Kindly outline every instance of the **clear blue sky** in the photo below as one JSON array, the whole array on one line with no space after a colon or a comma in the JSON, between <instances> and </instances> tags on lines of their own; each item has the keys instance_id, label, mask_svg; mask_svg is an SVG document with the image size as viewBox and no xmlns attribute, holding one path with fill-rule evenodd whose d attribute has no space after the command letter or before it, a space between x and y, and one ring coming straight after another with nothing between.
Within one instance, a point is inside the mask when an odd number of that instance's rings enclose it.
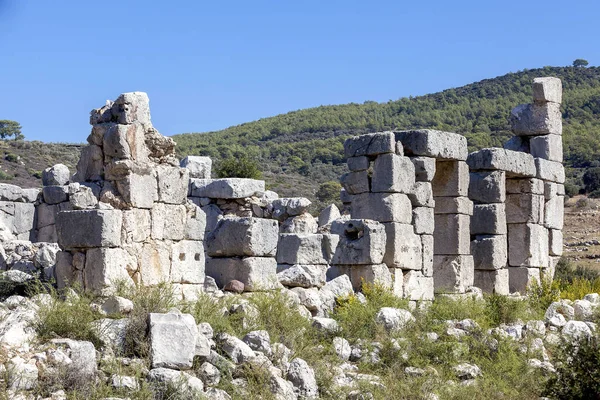
<instances>
[{"instance_id":1,"label":"clear blue sky","mask_svg":"<svg viewBox=\"0 0 600 400\"><path fill-rule=\"evenodd\" d=\"M598 26L599 0L461 1L343 0L261 1L174 1L124 0L100 2L83 0L0 0L0 118L19 121L28 140L84 142L90 130L88 119L89 111L127 91L145 91L150 95L153 124L165 135L215 130L248 121L313 106L373 100L379 102L411 95L425 94L528 68L570 65L575 58L586 58L592 66L599 63Z\"/></svg>"}]
</instances>

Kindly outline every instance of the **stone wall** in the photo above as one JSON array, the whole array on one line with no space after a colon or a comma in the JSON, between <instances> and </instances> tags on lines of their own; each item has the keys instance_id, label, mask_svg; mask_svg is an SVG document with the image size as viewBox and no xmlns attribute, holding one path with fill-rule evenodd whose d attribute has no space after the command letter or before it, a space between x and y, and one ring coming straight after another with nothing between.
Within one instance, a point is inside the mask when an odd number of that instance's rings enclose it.
<instances>
[{"instance_id":1,"label":"stone wall","mask_svg":"<svg viewBox=\"0 0 600 400\"><path fill-rule=\"evenodd\" d=\"M316 219L307 211L311 201L305 198L282 198L265 188L265 181L237 178L211 179L211 160L207 157L174 158L174 141L159 134L151 124L148 98L144 92L125 93L90 114L92 130L73 177L63 164L44 170L42 191L0 184L0 267L56 281L59 288L72 283L103 294L113 291L116 285L153 285L169 281L181 297L194 300L200 292L223 288L237 292L275 289L284 286L294 290L315 316L324 314L314 294L336 278L345 276L357 292L365 282L377 282L392 289L397 296L415 300L432 300L435 294L461 295L480 287L483 291L504 294L523 291L535 279L552 276L562 250L564 183L560 116L561 84L557 78L539 78L534 81L534 103L515 107L510 118L515 135L503 148L485 149L468 155L466 139L458 134L433 130L381 132L349 138L344 146L350 172L341 177L343 211L331 204Z\"/></svg>"}]
</instances>

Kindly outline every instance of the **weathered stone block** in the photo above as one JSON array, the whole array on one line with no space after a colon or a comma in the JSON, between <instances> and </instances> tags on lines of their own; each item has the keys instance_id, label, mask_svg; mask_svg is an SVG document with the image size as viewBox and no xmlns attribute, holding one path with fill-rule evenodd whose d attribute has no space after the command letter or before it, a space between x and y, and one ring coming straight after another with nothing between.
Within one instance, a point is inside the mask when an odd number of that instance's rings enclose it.
<instances>
[{"instance_id":1,"label":"weathered stone block","mask_svg":"<svg viewBox=\"0 0 600 400\"><path fill-rule=\"evenodd\" d=\"M548 181L559 183L564 183L565 179L565 173L564 166L559 162L552 161L546 160L542 158L535 158L535 164L537 171L536 177L543 180Z\"/></svg>"},{"instance_id":2,"label":"weathered stone block","mask_svg":"<svg viewBox=\"0 0 600 400\"><path fill-rule=\"evenodd\" d=\"M361 156L357 157L351 157L347 159L348 169L351 171L360 171L367 170L369 167L370 161L369 163L369 158L365 156Z\"/></svg>"},{"instance_id":3,"label":"weathered stone block","mask_svg":"<svg viewBox=\"0 0 600 400\"><path fill-rule=\"evenodd\" d=\"M436 168L436 173L432 182L434 197L449 196L468 196L469 180L469 169L466 163L462 161L437 161Z\"/></svg>"},{"instance_id":4,"label":"weathered stone block","mask_svg":"<svg viewBox=\"0 0 600 400\"><path fill-rule=\"evenodd\" d=\"M471 170L499 170L507 172L507 178L516 176L529 177L536 177L536 168L533 156L526 153L497 148L487 148L476 152L470 153L467 162Z\"/></svg>"},{"instance_id":5,"label":"weathered stone block","mask_svg":"<svg viewBox=\"0 0 600 400\"><path fill-rule=\"evenodd\" d=\"M338 235L322 234L281 234L279 238L279 243L277 247L277 262L281 264L304 264L308 265L321 264L328 264L331 260L339 239Z\"/></svg>"},{"instance_id":6,"label":"weathered stone block","mask_svg":"<svg viewBox=\"0 0 600 400\"><path fill-rule=\"evenodd\" d=\"M503 144L502 148L509 150L522 152L526 153L530 153L529 138L531 137L523 136L513 136L507 141Z\"/></svg>"},{"instance_id":7,"label":"weathered stone block","mask_svg":"<svg viewBox=\"0 0 600 400\"><path fill-rule=\"evenodd\" d=\"M525 104L517 106L511 112L509 119L512 131L517 135L524 136L531 136L551 134L562 135L562 115L560 111L560 104L556 103L535 104Z\"/></svg>"},{"instance_id":8,"label":"weathered stone block","mask_svg":"<svg viewBox=\"0 0 600 400\"><path fill-rule=\"evenodd\" d=\"M228 217L222 219L218 222L216 228L206 237L206 246L207 254L212 257L255 256L270 256L275 257L277 250L277 246L279 235L279 229L277 221L273 220L257 218L232 218Z\"/></svg>"},{"instance_id":9,"label":"weathered stone block","mask_svg":"<svg viewBox=\"0 0 600 400\"><path fill-rule=\"evenodd\" d=\"M392 278L392 291L394 295L400 298L404 298L404 284L403 273L402 269L396 268L389 268L390 274Z\"/></svg>"},{"instance_id":10,"label":"weathered stone block","mask_svg":"<svg viewBox=\"0 0 600 400\"><path fill-rule=\"evenodd\" d=\"M422 246L421 237L414 232L413 226L409 224L393 223L385 223L385 228L387 239L385 247L385 254L383 261L389 268L397 268L417 270L422 270Z\"/></svg>"},{"instance_id":11,"label":"weathered stone block","mask_svg":"<svg viewBox=\"0 0 600 400\"><path fill-rule=\"evenodd\" d=\"M280 229L280 233L293 233L304 234L317 233L318 228L318 224L317 219L310 214L309 212L296 216L287 218L281 225Z\"/></svg>"},{"instance_id":12,"label":"weathered stone block","mask_svg":"<svg viewBox=\"0 0 600 400\"><path fill-rule=\"evenodd\" d=\"M155 313L150 313L148 318L151 349L152 368L189 369L192 367L194 356L196 352L196 345L198 334L197 326L193 316L189 314L174 313L163 314Z\"/></svg>"},{"instance_id":13,"label":"weathered stone block","mask_svg":"<svg viewBox=\"0 0 600 400\"><path fill-rule=\"evenodd\" d=\"M103 139L103 150L105 161L109 161L113 159L122 160L127 159L142 163L147 162L149 152L145 142L145 127L139 122L134 122L128 125L120 124L111 124L104 134Z\"/></svg>"},{"instance_id":14,"label":"weathered stone block","mask_svg":"<svg viewBox=\"0 0 600 400\"><path fill-rule=\"evenodd\" d=\"M398 193L363 193L352 197L351 212L352 218L359 219L369 219L381 222L397 222L410 224L412 219L412 204L407 195Z\"/></svg>"},{"instance_id":15,"label":"weathered stone block","mask_svg":"<svg viewBox=\"0 0 600 400\"><path fill-rule=\"evenodd\" d=\"M180 167L185 168L189 171L189 178L206 179L210 179L212 170L212 161L210 157L194 156L188 156L180 161Z\"/></svg>"},{"instance_id":16,"label":"weathered stone block","mask_svg":"<svg viewBox=\"0 0 600 400\"><path fill-rule=\"evenodd\" d=\"M124 250L120 248L93 248L86 251L85 264L83 275L85 289L93 291L97 293L106 293L114 290L115 284L123 282L130 285L134 284L128 273L129 270L134 270L138 267L136 261Z\"/></svg>"},{"instance_id":17,"label":"weathered stone block","mask_svg":"<svg viewBox=\"0 0 600 400\"><path fill-rule=\"evenodd\" d=\"M434 239L433 235L421 235L422 247L422 264L423 262L422 271L424 276L429 277L433 276L433 271L434 243Z\"/></svg>"},{"instance_id":18,"label":"weathered stone block","mask_svg":"<svg viewBox=\"0 0 600 400\"><path fill-rule=\"evenodd\" d=\"M41 242L56 243L58 242L58 236L57 234L55 225L48 225L38 229L37 236L37 241Z\"/></svg>"},{"instance_id":19,"label":"weathered stone block","mask_svg":"<svg viewBox=\"0 0 600 400\"><path fill-rule=\"evenodd\" d=\"M562 230L556 229L549 229L549 247L550 255L555 256L561 256L563 253L563 235Z\"/></svg>"},{"instance_id":20,"label":"weathered stone block","mask_svg":"<svg viewBox=\"0 0 600 400\"><path fill-rule=\"evenodd\" d=\"M59 212L57 216L56 223L57 232L60 246L65 249L99 247L116 247L121 245L122 212L118 210L78 210L76 211L67 211Z\"/></svg>"},{"instance_id":21,"label":"weathered stone block","mask_svg":"<svg viewBox=\"0 0 600 400\"><path fill-rule=\"evenodd\" d=\"M433 263L433 273L434 289L436 293L465 293L468 288L473 286L474 274L474 270L473 257L469 255L455 255L439 256L435 255Z\"/></svg>"},{"instance_id":22,"label":"weathered stone block","mask_svg":"<svg viewBox=\"0 0 600 400\"><path fill-rule=\"evenodd\" d=\"M467 142L465 137L458 134L433 130L411 130L409 131L403 131L395 132L396 140L402 141L405 155L425 156L439 159L454 160L466 160L468 155Z\"/></svg>"},{"instance_id":23,"label":"weathered stone block","mask_svg":"<svg viewBox=\"0 0 600 400\"><path fill-rule=\"evenodd\" d=\"M495 270L474 270L474 286L480 288L485 293L493 293L501 295L507 295L510 293L509 288L509 270L506 268L503 269Z\"/></svg>"},{"instance_id":24,"label":"weathered stone block","mask_svg":"<svg viewBox=\"0 0 600 400\"><path fill-rule=\"evenodd\" d=\"M151 121L149 105L149 99L146 93L142 92L128 92L120 95L115 102L111 110L113 116L119 124L131 124L137 121L145 125L151 126Z\"/></svg>"},{"instance_id":25,"label":"weathered stone block","mask_svg":"<svg viewBox=\"0 0 600 400\"><path fill-rule=\"evenodd\" d=\"M339 235L339 241L336 249L331 261L332 264L341 265L353 265L376 264L382 263L386 247L386 231L384 225L375 221L355 219L344 221L333 221L331 228L332 234Z\"/></svg>"},{"instance_id":26,"label":"weathered stone block","mask_svg":"<svg viewBox=\"0 0 600 400\"><path fill-rule=\"evenodd\" d=\"M176 205L160 203L155 203L151 211L152 222L151 235L153 239L160 240L168 239L169 240L180 240L184 239L185 235L187 214L186 205Z\"/></svg>"},{"instance_id":27,"label":"weathered stone block","mask_svg":"<svg viewBox=\"0 0 600 400\"><path fill-rule=\"evenodd\" d=\"M35 229L35 208L34 204L30 203L14 203L14 228L13 233L17 235L28 233Z\"/></svg>"},{"instance_id":28,"label":"weathered stone block","mask_svg":"<svg viewBox=\"0 0 600 400\"><path fill-rule=\"evenodd\" d=\"M350 270L352 286L355 291L360 291L362 287L363 283L373 284L377 284L387 288L392 288L393 283L392 276L388 268L385 264L377 264L375 265L363 265L353 266Z\"/></svg>"},{"instance_id":29,"label":"weathered stone block","mask_svg":"<svg viewBox=\"0 0 600 400\"><path fill-rule=\"evenodd\" d=\"M544 194L544 181L534 178L529 179L506 179L506 190L508 194L518 194L523 193L540 194Z\"/></svg>"},{"instance_id":30,"label":"weathered stone block","mask_svg":"<svg viewBox=\"0 0 600 400\"><path fill-rule=\"evenodd\" d=\"M143 242L150 236L151 230L151 216L149 210L141 209L132 209L123 211L122 242L126 243Z\"/></svg>"},{"instance_id":31,"label":"weathered stone block","mask_svg":"<svg viewBox=\"0 0 600 400\"><path fill-rule=\"evenodd\" d=\"M549 200L557 196L558 194L558 186L559 184L552 182L544 182L544 196L545 200Z\"/></svg>"},{"instance_id":32,"label":"weathered stone block","mask_svg":"<svg viewBox=\"0 0 600 400\"><path fill-rule=\"evenodd\" d=\"M394 153L396 148L394 133L390 132L381 132L379 133L375 133L348 138L344 143L344 152L346 158L362 156L373 156L386 153Z\"/></svg>"},{"instance_id":33,"label":"weathered stone block","mask_svg":"<svg viewBox=\"0 0 600 400\"><path fill-rule=\"evenodd\" d=\"M205 264L204 247L202 241L183 240L172 245L170 277L170 282L199 284L204 283L205 275Z\"/></svg>"},{"instance_id":34,"label":"weathered stone block","mask_svg":"<svg viewBox=\"0 0 600 400\"><path fill-rule=\"evenodd\" d=\"M502 234L506 234L506 228L507 216L505 210L505 205L501 203L494 204L479 204L474 206L474 211L471 220L471 235L480 235L491 234L495 235Z\"/></svg>"},{"instance_id":35,"label":"weathered stone block","mask_svg":"<svg viewBox=\"0 0 600 400\"><path fill-rule=\"evenodd\" d=\"M561 162L563 161L563 149L562 136L558 135L544 135L530 138L530 151L533 156L552 161Z\"/></svg>"},{"instance_id":36,"label":"weathered stone block","mask_svg":"<svg viewBox=\"0 0 600 400\"><path fill-rule=\"evenodd\" d=\"M408 157L400 156L396 154L384 154L377 157L373 166L373 175L371 181L371 190L374 192L387 192L402 193L406 194L411 193L415 180L415 171L414 166Z\"/></svg>"},{"instance_id":37,"label":"weathered stone block","mask_svg":"<svg viewBox=\"0 0 600 400\"><path fill-rule=\"evenodd\" d=\"M552 280L554 277L556 271L556 267L558 263L562 257L558 256L550 256L549 259L549 263L547 268L545 268L541 269L540 274L540 278L546 280Z\"/></svg>"},{"instance_id":38,"label":"weathered stone block","mask_svg":"<svg viewBox=\"0 0 600 400\"><path fill-rule=\"evenodd\" d=\"M508 224L508 231L509 263L510 267L545 267L548 263L548 256L549 252L548 245L548 233L547 229L540 225L536 224Z\"/></svg>"},{"instance_id":39,"label":"weathered stone block","mask_svg":"<svg viewBox=\"0 0 600 400\"><path fill-rule=\"evenodd\" d=\"M70 172L67 166L63 164L57 164L53 166L45 169L42 173L42 181L44 186L63 186L68 184L70 179Z\"/></svg>"},{"instance_id":40,"label":"weathered stone block","mask_svg":"<svg viewBox=\"0 0 600 400\"><path fill-rule=\"evenodd\" d=\"M282 264L278 264L277 269L277 276L280 283L285 286L292 287L301 287L305 288L320 287L324 286L327 278L326 276L328 268L328 265L324 264L314 265L298 264L292 265Z\"/></svg>"},{"instance_id":41,"label":"weathered stone block","mask_svg":"<svg viewBox=\"0 0 600 400\"><path fill-rule=\"evenodd\" d=\"M58 204L64 202L68 200L68 186L45 186L42 191L45 204Z\"/></svg>"},{"instance_id":42,"label":"weathered stone block","mask_svg":"<svg viewBox=\"0 0 600 400\"><path fill-rule=\"evenodd\" d=\"M364 170L363 171L351 172L344 174L340 177L340 181L342 185L346 190L347 193L352 194L358 194L368 192L370 191L368 171Z\"/></svg>"},{"instance_id":43,"label":"weathered stone block","mask_svg":"<svg viewBox=\"0 0 600 400\"><path fill-rule=\"evenodd\" d=\"M518 223L541 223L544 218L544 196L526 193L522 194L511 194L507 195L506 204L506 222L511 224Z\"/></svg>"},{"instance_id":44,"label":"weathered stone block","mask_svg":"<svg viewBox=\"0 0 600 400\"><path fill-rule=\"evenodd\" d=\"M433 234L435 226L434 213L434 209L426 207L418 207L413 209L413 218L412 225L414 226L414 230L416 234Z\"/></svg>"},{"instance_id":45,"label":"weathered stone block","mask_svg":"<svg viewBox=\"0 0 600 400\"><path fill-rule=\"evenodd\" d=\"M120 180L116 181L117 190L122 196L124 201L132 207L149 209L153 207L154 203L158 198L157 180L155 175L152 171L148 171L148 174L129 173L126 177Z\"/></svg>"},{"instance_id":46,"label":"weathered stone block","mask_svg":"<svg viewBox=\"0 0 600 400\"><path fill-rule=\"evenodd\" d=\"M322 210L318 218L318 226L321 227L325 226L340 218L341 218L341 214L338 208L335 204L331 204Z\"/></svg>"},{"instance_id":47,"label":"weathered stone block","mask_svg":"<svg viewBox=\"0 0 600 400\"><path fill-rule=\"evenodd\" d=\"M533 82L533 96L534 102L539 103L551 102L560 104L562 101L562 83L559 78L551 77L542 77L538 78L535 78Z\"/></svg>"},{"instance_id":48,"label":"weathered stone block","mask_svg":"<svg viewBox=\"0 0 600 400\"><path fill-rule=\"evenodd\" d=\"M435 229L434 233L435 255L449 255L470 254L470 218L468 215L456 214L435 214Z\"/></svg>"},{"instance_id":49,"label":"weathered stone block","mask_svg":"<svg viewBox=\"0 0 600 400\"><path fill-rule=\"evenodd\" d=\"M436 168L436 159L431 157L409 157L415 168L415 177L416 181L423 182L431 182L435 176Z\"/></svg>"},{"instance_id":50,"label":"weathered stone block","mask_svg":"<svg viewBox=\"0 0 600 400\"><path fill-rule=\"evenodd\" d=\"M256 193L265 191L265 185L264 181L244 178L226 178L222 179L190 179L190 190L189 194L194 197L204 197L222 199L234 199L250 197Z\"/></svg>"},{"instance_id":51,"label":"weathered stone block","mask_svg":"<svg viewBox=\"0 0 600 400\"><path fill-rule=\"evenodd\" d=\"M503 171L491 171L487 172L481 171L470 173L470 179L468 195L471 200L481 203L503 203L506 198L506 173Z\"/></svg>"},{"instance_id":52,"label":"weathered stone block","mask_svg":"<svg viewBox=\"0 0 600 400\"><path fill-rule=\"evenodd\" d=\"M300 215L306 213L311 203L309 199L302 197L293 197L289 198L280 198L272 200L271 204L273 208L273 218L277 219L281 222L290 217Z\"/></svg>"},{"instance_id":53,"label":"weathered stone block","mask_svg":"<svg viewBox=\"0 0 600 400\"><path fill-rule=\"evenodd\" d=\"M276 275L277 265L275 258L268 257L220 258L212 258L208 257L206 261L206 275L210 276L215 279L217 285L221 288L232 280L237 280L244 283L244 291L258 291L274 289L279 285L278 279Z\"/></svg>"},{"instance_id":54,"label":"weathered stone block","mask_svg":"<svg viewBox=\"0 0 600 400\"><path fill-rule=\"evenodd\" d=\"M169 280L169 276L171 265L171 260L172 250L170 245L164 242L159 241L159 242L140 244L135 247L139 249L137 253L140 279L143 285L156 285L162 282L166 282Z\"/></svg>"},{"instance_id":55,"label":"weathered stone block","mask_svg":"<svg viewBox=\"0 0 600 400\"><path fill-rule=\"evenodd\" d=\"M409 194L408 195L413 207L435 207L435 202L433 196L433 191L431 182L415 182Z\"/></svg>"},{"instance_id":56,"label":"weathered stone block","mask_svg":"<svg viewBox=\"0 0 600 400\"><path fill-rule=\"evenodd\" d=\"M344 205L349 204L352 202L352 198L353 196L349 194L346 190L342 188L340 191L340 200Z\"/></svg>"},{"instance_id":57,"label":"weathered stone block","mask_svg":"<svg viewBox=\"0 0 600 400\"><path fill-rule=\"evenodd\" d=\"M186 205L186 212L187 216L186 220L185 239L192 240L199 240L203 241L205 237L205 233L207 229L207 215L203 208L198 206L192 202L188 202ZM216 220L214 224L216 225Z\"/></svg>"},{"instance_id":58,"label":"weathered stone block","mask_svg":"<svg viewBox=\"0 0 600 400\"><path fill-rule=\"evenodd\" d=\"M508 260L508 244L506 235L483 235L481 236L477 236L476 239L471 242L471 251L474 261L474 268L477 270L481 269L486 270L496 270L506 268Z\"/></svg>"},{"instance_id":59,"label":"weathered stone block","mask_svg":"<svg viewBox=\"0 0 600 400\"><path fill-rule=\"evenodd\" d=\"M544 224L547 228L558 229L562 229L564 224L564 196L556 196L545 203L544 210Z\"/></svg>"},{"instance_id":60,"label":"weathered stone block","mask_svg":"<svg viewBox=\"0 0 600 400\"><path fill-rule=\"evenodd\" d=\"M0 183L0 201L7 201L12 202L17 201L21 201L23 194L23 189L18 186L4 183Z\"/></svg>"},{"instance_id":61,"label":"weathered stone block","mask_svg":"<svg viewBox=\"0 0 600 400\"><path fill-rule=\"evenodd\" d=\"M157 171L158 193L158 200L168 204L183 204L186 202L189 183L189 172L187 169L168 166L160 166L155 170Z\"/></svg>"},{"instance_id":62,"label":"weathered stone block","mask_svg":"<svg viewBox=\"0 0 600 400\"><path fill-rule=\"evenodd\" d=\"M459 197L435 197L435 214L456 214L473 215L473 203L468 197L463 196Z\"/></svg>"},{"instance_id":63,"label":"weathered stone block","mask_svg":"<svg viewBox=\"0 0 600 400\"><path fill-rule=\"evenodd\" d=\"M540 282L540 268L520 267L508 267L509 275L509 287L510 293L515 293L526 294L528 288L534 281L538 283Z\"/></svg>"},{"instance_id":64,"label":"weathered stone block","mask_svg":"<svg viewBox=\"0 0 600 400\"><path fill-rule=\"evenodd\" d=\"M410 271L404 271L403 278L404 282L403 289L404 297L412 301L427 300L434 300L434 277L425 277L421 271L416 271L412 270Z\"/></svg>"}]
</instances>

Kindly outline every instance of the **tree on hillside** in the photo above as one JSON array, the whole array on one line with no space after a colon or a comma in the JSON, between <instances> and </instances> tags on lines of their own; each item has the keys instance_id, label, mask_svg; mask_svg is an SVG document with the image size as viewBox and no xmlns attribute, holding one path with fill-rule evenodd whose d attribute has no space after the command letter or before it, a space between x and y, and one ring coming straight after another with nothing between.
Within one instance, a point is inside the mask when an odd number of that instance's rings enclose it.
<instances>
[{"instance_id":1,"label":"tree on hillside","mask_svg":"<svg viewBox=\"0 0 600 400\"><path fill-rule=\"evenodd\" d=\"M18 122L10 120L0 120L0 139L6 139L12 137L16 140L24 139L24 136L21 132L21 126Z\"/></svg>"},{"instance_id":2,"label":"tree on hillside","mask_svg":"<svg viewBox=\"0 0 600 400\"><path fill-rule=\"evenodd\" d=\"M577 59L573 61L573 66L576 67L586 67L590 64L589 63L587 60L583 59Z\"/></svg>"},{"instance_id":3,"label":"tree on hillside","mask_svg":"<svg viewBox=\"0 0 600 400\"><path fill-rule=\"evenodd\" d=\"M585 186L586 193L590 193L600 189L600 167L594 167L596 168L591 168L586 171L583 175L582 179Z\"/></svg>"},{"instance_id":4,"label":"tree on hillside","mask_svg":"<svg viewBox=\"0 0 600 400\"><path fill-rule=\"evenodd\" d=\"M217 164L216 173L219 178L235 177L239 178L262 179L262 173L259 168L257 162L245 155L236 155L236 156L222 160Z\"/></svg>"}]
</instances>

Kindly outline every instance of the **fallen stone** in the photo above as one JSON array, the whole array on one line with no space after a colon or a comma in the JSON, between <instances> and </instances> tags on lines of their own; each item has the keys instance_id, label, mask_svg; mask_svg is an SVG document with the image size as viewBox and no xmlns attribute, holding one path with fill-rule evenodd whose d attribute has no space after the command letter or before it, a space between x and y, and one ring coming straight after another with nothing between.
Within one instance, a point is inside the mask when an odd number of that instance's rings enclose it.
<instances>
[{"instance_id":1,"label":"fallen stone","mask_svg":"<svg viewBox=\"0 0 600 400\"><path fill-rule=\"evenodd\" d=\"M314 398L318 397L318 388L314 371L303 359L295 358L290 363L287 371L286 378L293 384L295 392L301 397L308 398Z\"/></svg>"},{"instance_id":2,"label":"fallen stone","mask_svg":"<svg viewBox=\"0 0 600 400\"><path fill-rule=\"evenodd\" d=\"M388 331L399 331L407 327L411 323L415 321L414 316L407 310L389 307L382 307L378 312L375 318L377 323L381 325Z\"/></svg>"},{"instance_id":3,"label":"fallen stone","mask_svg":"<svg viewBox=\"0 0 600 400\"><path fill-rule=\"evenodd\" d=\"M197 330L197 326L192 315L188 314L170 313L167 314L149 313L149 333L150 337L152 368L190 369L192 366L198 334Z\"/></svg>"},{"instance_id":4,"label":"fallen stone","mask_svg":"<svg viewBox=\"0 0 600 400\"><path fill-rule=\"evenodd\" d=\"M217 340L220 348L234 363L239 364L247 362L253 360L256 356L252 348L245 343L241 340L233 336L226 333L222 333L217 336Z\"/></svg>"}]
</instances>

